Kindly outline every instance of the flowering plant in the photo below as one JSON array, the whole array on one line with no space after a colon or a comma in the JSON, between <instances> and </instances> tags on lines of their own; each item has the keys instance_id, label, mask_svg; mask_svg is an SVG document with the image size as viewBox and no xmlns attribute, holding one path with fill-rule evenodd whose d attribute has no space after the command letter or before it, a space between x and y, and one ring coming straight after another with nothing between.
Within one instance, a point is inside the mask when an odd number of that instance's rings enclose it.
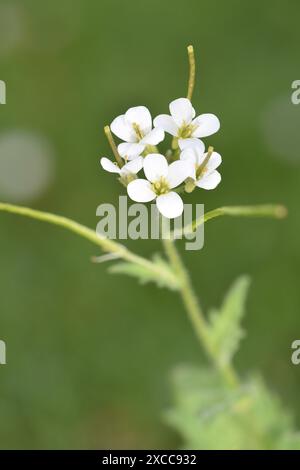
<instances>
[{"instance_id":1,"label":"flowering plant","mask_svg":"<svg viewBox=\"0 0 300 470\"><path fill-rule=\"evenodd\" d=\"M169 104L170 115L162 114L154 119L152 128L152 118L149 110L144 106L131 107L126 113L115 118L110 126L105 126L105 131L111 146L116 161L114 163L106 157L101 157L101 164L104 170L119 174L121 183L126 186L129 197L135 202L148 202L156 200L157 207L162 216L172 219L181 216L184 207L182 199L178 193L180 185L184 183L182 189L190 194L197 186L204 189L213 189L221 182L221 175L216 169L222 162L221 156L210 147L206 153L204 144L200 138L207 137L218 131L220 127L219 119L213 114L202 114L196 117L196 113L191 103L195 74L195 65L193 49L190 45L188 49L191 71L187 97L176 99ZM172 136L171 147L165 156L160 154L157 145L165 139L165 132ZM116 146L111 131L120 139L125 141ZM137 174L143 169L146 178L138 178Z\"/></svg>"},{"instance_id":2,"label":"flowering plant","mask_svg":"<svg viewBox=\"0 0 300 470\"><path fill-rule=\"evenodd\" d=\"M198 340L204 349L210 361L210 366L203 368L179 368L174 375L174 405L166 414L167 421L181 433L186 447L201 449L222 448L235 449L258 448L265 449L300 448L300 439L279 403L267 389L262 380L256 376L240 377L233 366L233 357L238 348L242 336L241 323L249 281L248 277L243 276L236 281L219 309L214 309L208 316L204 314L193 288L189 274L176 247L174 233L172 237L162 239L165 257L156 256L149 260L134 253L123 245L76 222L61 216L0 202L0 210L33 218L63 227L85 238L99 247L106 253L99 261L122 259L109 270L134 276L143 282L155 282L161 287L167 287L179 293ZM189 75L187 96L170 102L170 115L161 114L153 120L148 109L143 106L131 107L126 113L115 118L111 124L104 129L112 150L115 162L105 156L101 158L102 168L111 173L116 174L132 200L140 202L156 201L157 207L162 216L171 219L180 216L184 208L181 194L193 192L196 188L212 190L221 182L221 176L217 169L222 161L220 154L211 147L206 149L202 140L218 131L220 126L218 118L212 114L201 114L197 117L191 102L195 81L195 61L193 47L188 46ZM286 210L282 205L266 205L257 206L239 206L223 207L207 212L192 223L191 230L219 216L266 217L281 219L286 215ZM164 156L157 147L164 139L166 133L172 135L170 148ZM122 141L117 146L112 133ZM143 170L144 177L139 177Z\"/></svg>"}]
</instances>

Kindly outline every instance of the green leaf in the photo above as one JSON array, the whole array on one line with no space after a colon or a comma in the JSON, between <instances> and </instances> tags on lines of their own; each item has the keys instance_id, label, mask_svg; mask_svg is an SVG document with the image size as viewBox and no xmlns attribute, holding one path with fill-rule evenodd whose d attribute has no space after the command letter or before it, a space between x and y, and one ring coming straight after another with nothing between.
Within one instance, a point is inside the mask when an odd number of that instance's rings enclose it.
<instances>
[{"instance_id":1,"label":"green leaf","mask_svg":"<svg viewBox=\"0 0 300 470\"><path fill-rule=\"evenodd\" d=\"M191 449L288 449L300 449L300 438L293 428L291 416L283 410L279 401L266 387L259 377L254 377L246 383L234 389L225 386L218 373L211 370L187 366L181 366L176 369L172 375L173 405L165 414L165 419L182 437L184 448Z\"/></svg>"},{"instance_id":2,"label":"green leaf","mask_svg":"<svg viewBox=\"0 0 300 470\"><path fill-rule=\"evenodd\" d=\"M233 285L226 296L224 302L219 310L214 309L210 313L210 330L211 340L215 350L218 354L220 365L224 365L230 363L232 358L238 347L243 334L240 324L245 312L245 303L250 281L249 276L241 276Z\"/></svg>"},{"instance_id":3,"label":"green leaf","mask_svg":"<svg viewBox=\"0 0 300 470\"><path fill-rule=\"evenodd\" d=\"M116 264L109 268L109 272L115 274L123 274L127 275L132 276L138 279L141 284L144 284L150 282L155 282L158 287L164 287L168 288L172 290L178 290L179 286L179 281L171 268L167 262L162 259L158 254L153 257L153 261L152 265L146 266L148 265L143 266L128 262L121 262Z\"/></svg>"}]
</instances>

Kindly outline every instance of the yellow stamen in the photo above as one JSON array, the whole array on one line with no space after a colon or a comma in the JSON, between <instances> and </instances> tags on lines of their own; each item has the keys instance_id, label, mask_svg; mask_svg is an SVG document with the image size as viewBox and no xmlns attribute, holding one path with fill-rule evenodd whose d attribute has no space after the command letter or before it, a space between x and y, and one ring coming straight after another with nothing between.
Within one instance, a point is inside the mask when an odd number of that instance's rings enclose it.
<instances>
[{"instance_id":1,"label":"yellow stamen","mask_svg":"<svg viewBox=\"0 0 300 470\"><path fill-rule=\"evenodd\" d=\"M152 188L153 190L158 196L163 194L167 194L170 190L169 185L167 181L164 177L161 177L160 179L152 183Z\"/></svg>"}]
</instances>

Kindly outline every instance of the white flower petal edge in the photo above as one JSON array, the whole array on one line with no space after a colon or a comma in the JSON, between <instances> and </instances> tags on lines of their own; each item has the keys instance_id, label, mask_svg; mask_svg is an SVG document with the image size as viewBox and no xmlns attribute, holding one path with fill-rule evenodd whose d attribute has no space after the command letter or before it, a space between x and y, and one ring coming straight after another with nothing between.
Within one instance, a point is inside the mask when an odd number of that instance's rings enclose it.
<instances>
[{"instance_id":1,"label":"white flower petal edge","mask_svg":"<svg viewBox=\"0 0 300 470\"><path fill-rule=\"evenodd\" d=\"M106 157L102 157L100 161L100 163L103 169L111 173L116 173L120 174L121 171L119 167L114 163Z\"/></svg>"},{"instance_id":2,"label":"white flower petal edge","mask_svg":"<svg viewBox=\"0 0 300 470\"><path fill-rule=\"evenodd\" d=\"M197 174L197 169L205 160L207 153L202 153L201 148L196 146L196 147L187 148L181 152L180 161L184 161L189 165L190 171L189 176L195 180L197 186L203 189L208 189L206 190L214 189L220 183L221 179L220 173L216 170L220 165L222 161L222 158L220 154L216 152L212 153L210 158L206 165L204 170L201 175L197 179L196 172Z\"/></svg>"},{"instance_id":3,"label":"white flower petal edge","mask_svg":"<svg viewBox=\"0 0 300 470\"><path fill-rule=\"evenodd\" d=\"M136 135L133 128L132 127L126 120L125 115L121 115L117 117L116 117L111 124L110 128L113 133L122 140L133 143L134 142L136 142Z\"/></svg>"},{"instance_id":4,"label":"white flower petal edge","mask_svg":"<svg viewBox=\"0 0 300 470\"><path fill-rule=\"evenodd\" d=\"M150 182L154 182L162 177L166 177L168 174L168 163L166 159L163 155L159 154L148 154L144 159L144 172L146 177Z\"/></svg>"},{"instance_id":5,"label":"white flower petal edge","mask_svg":"<svg viewBox=\"0 0 300 470\"><path fill-rule=\"evenodd\" d=\"M197 186L203 189L210 190L215 189L221 181L221 177L220 173L216 170L215 170L209 174L205 175L196 182Z\"/></svg>"},{"instance_id":6,"label":"white flower petal edge","mask_svg":"<svg viewBox=\"0 0 300 470\"><path fill-rule=\"evenodd\" d=\"M139 157L127 163L121 168L118 167L118 165L107 158L106 157L102 157L100 161L102 168L107 171L111 173L116 173L122 175L120 176L127 174L137 174L143 167L143 158Z\"/></svg>"},{"instance_id":7,"label":"white flower petal edge","mask_svg":"<svg viewBox=\"0 0 300 470\"><path fill-rule=\"evenodd\" d=\"M166 132L174 136L176 136L178 131L178 127L171 116L166 114L163 114L156 117L153 122L155 128L160 128L164 130Z\"/></svg>"},{"instance_id":8,"label":"white flower petal edge","mask_svg":"<svg viewBox=\"0 0 300 470\"><path fill-rule=\"evenodd\" d=\"M199 160L203 159L204 155L204 151L202 151L202 148L197 149L196 147L188 147L181 152L180 156L180 160L183 161L190 161L195 164L198 163Z\"/></svg>"},{"instance_id":9,"label":"white flower petal edge","mask_svg":"<svg viewBox=\"0 0 300 470\"><path fill-rule=\"evenodd\" d=\"M222 158L220 154L214 151L211 155L209 160L206 165L206 169L208 173L210 173L214 170L219 167L222 162ZM207 153L202 154L202 155L194 149L189 149L194 152L193 153L195 157L195 164L200 165L202 164L207 156ZM190 152L186 151L184 156L182 157L185 158L189 158L186 156L190 156Z\"/></svg>"},{"instance_id":10,"label":"white flower petal edge","mask_svg":"<svg viewBox=\"0 0 300 470\"><path fill-rule=\"evenodd\" d=\"M145 146L141 144L137 143L122 143L118 145L118 153L119 153L121 157L125 158L128 160L132 160L140 156L143 151Z\"/></svg>"},{"instance_id":11,"label":"white flower petal edge","mask_svg":"<svg viewBox=\"0 0 300 470\"><path fill-rule=\"evenodd\" d=\"M125 114L125 119L130 126L137 124L140 128L140 129L144 134L148 134L151 131L152 127L152 118L150 112L147 107L143 106L136 106L138 107L133 107L128 109L128 110Z\"/></svg>"},{"instance_id":12,"label":"white flower petal edge","mask_svg":"<svg viewBox=\"0 0 300 470\"><path fill-rule=\"evenodd\" d=\"M198 138L202 137L206 137L211 135L217 132L220 128L220 122L218 118L214 114L206 113L208 114L203 114L199 116L195 119L193 120L192 125L193 125L197 126L195 130L193 132L193 136Z\"/></svg>"},{"instance_id":13,"label":"white flower petal edge","mask_svg":"<svg viewBox=\"0 0 300 470\"><path fill-rule=\"evenodd\" d=\"M140 142L143 144L152 145L156 145L161 142L164 138L164 134L165 135L163 130L159 128L153 128Z\"/></svg>"},{"instance_id":14,"label":"white flower petal edge","mask_svg":"<svg viewBox=\"0 0 300 470\"><path fill-rule=\"evenodd\" d=\"M189 99L185 98L180 98L171 102L169 106L170 111L170 115L163 114L158 116L154 119L154 126L161 129L175 137L178 137L178 141L179 147L183 150L187 146L194 145L198 138L210 136L218 131L220 127L220 120L213 114L203 114L195 118L195 111ZM187 145L184 144L185 139L189 141Z\"/></svg>"},{"instance_id":15,"label":"white flower petal edge","mask_svg":"<svg viewBox=\"0 0 300 470\"><path fill-rule=\"evenodd\" d=\"M202 151L203 154L205 150L205 146L204 142L199 139L195 138L187 138L185 139L179 139L178 142L179 147L181 151L191 147L195 147L195 146L199 148L199 151Z\"/></svg>"},{"instance_id":16,"label":"white flower petal edge","mask_svg":"<svg viewBox=\"0 0 300 470\"><path fill-rule=\"evenodd\" d=\"M186 162L188 166L189 170L189 172L188 176L196 180L196 168L199 163L197 163L201 160L202 162L204 158L204 154L202 150L199 145L199 148L195 147L186 148L185 150L181 152L180 157L180 161Z\"/></svg>"},{"instance_id":17,"label":"white flower petal edge","mask_svg":"<svg viewBox=\"0 0 300 470\"><path fill-rule=\"evenodd\" d=\"M121 176L124 172L125 173L137 174L143 167L143 157L138 157L133 160L130 161L124 165L121 169Z\"/></svg>"},{"instance_id":18,"label":"white flower petal edge","mask_svg":"<svg viewBox=\"0 0 300 470\"><path fill-rule=\"evenodd\" d=\"M133 201L140 202L149 202L155 199L156 195L154 191L153 191L151 187L151 183L147 180L143 179L136 179L128 184L127 189L128 195Z\"/></svg>"},{"instance_id":19,"label":"white flower petal edge","mask_svg":"<svg viewBox=\"0 0 300 470\"><path fill-rule=\"evenodd\" d=\"M190 169L186 162L184 161L175 161L169 165L168 171L167 178L170 188L174 188L178 186L188 177L190 173Z\"/></svg>"},{"instance_id":20,"label":"white flower petal edge","mask_svg":"<svg viewBox=\"0 0 300 470\"><path fill-rule=\"evenodd\" d=\"M160 213L165 217L170 219L178 217L182 214L184 207L183 202L181 198L178 194L173 191L166 194L158 196L156 200L157 207Z\"/></svg>"},{"instance_id":21,"label":"white flower petal edge","mask_svg":"<svg viewBox=\"0 0 300 470\"><path fill-rule=\"evenodd\" d=\"M164 130L156 126L156 128L152 129L152 118L149 110L144 106L137 106L129 109L126 113L115 118L111 124L111 131L119 138L125 142L118 145L118 151L123 158L132 159L141 154L147 145L156 145L164 139Z\"/></svg>"},{"instance_id":22,"label":"white flower petal edge","mask_svg":"<svg viewBox=\"0 0 300 470\"><path fill-rule=\"evenodd\" d=\"M206 166L208 172L211 172L220 166L222 162L222 158L220 154L216 152L213 152ZM205 158L207 154L206 153L204 158Z\"/></svg>"},{"instance_id":23,"label":"white flower petal edge","mask_svg":"<svg viewBox=\"0 0 300 470\"><path fill-rule=\"evenodd\" d=\"M185 98L180 98L171 102L169 106L171 116L178 127L181 127L182 125L186 125L190 124L196 113L189 99Z\"/></svg>"}]
</instances>

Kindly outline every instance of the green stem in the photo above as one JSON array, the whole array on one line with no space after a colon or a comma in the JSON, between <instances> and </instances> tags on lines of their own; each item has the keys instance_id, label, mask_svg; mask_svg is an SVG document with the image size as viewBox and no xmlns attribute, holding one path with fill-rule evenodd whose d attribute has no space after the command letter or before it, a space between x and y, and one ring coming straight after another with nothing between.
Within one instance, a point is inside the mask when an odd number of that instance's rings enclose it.
<instances>
[{"instance_id":1,"label":"green stem","mask_svg":"<svg viewBox=\"0 0 300 470\"><path fill-rule=\"evenodd\" d=\"M226 206L215 209L206 213L202 216L195 220L190 224L184 227L184 234L187 235L191 233L196 230L196 228L208 221L217 217L223 216L242 217L264 217L269 218L282 219L287 216L287 210L285 206L281 205L269 204L264 205L244 206ZM173 232L172 237L175 238L182 233L182 229Z\"/></svg>"},{"instance_id":2,"label":"green stem","mask_svg":"<svg viewBox=\"0 0 300 470\"><path fill-rule=\"evenodd\" d=\"M106 252L112 253L125 260L146 268L155 273L155 275L165 279L167 283L178 284L175 274L171 273L169 270L165 270L161 267L142 257L131 252L124 246L97 233L93 230L70 219L50 213L34 210L30 208L4 203L0 203L0 211L16 214L38 220L62 227L88 240L101 248Z\"/></svg>"},{"instance_id":3,"label":"green stem","mask_svg":"<svg viewBox=\"0 0 300 470\"><path fill-rule=\"evenodd\" d=\"M198 300L194 292L190 278L173 240L169 239L162 239L162 240L166 254L172 266L180 281L180 293L188 315L194 328L196 334L200 342L204 348L207 354L222 375L225 381L229 386L234 387L238 385L239 381L237 376L231 365L220 365L215 351L210 339L210 336L207 323Z\"/></svg>"},{"instance_id":4,"label":"green stem","mask_svg":"<svg viewBox=\"0 0 300 470\"><path fill-rule=\"evenodd\" d=\"M118 150L113 137L109 126L107 124L104 128L104 132L106 136L113 153L119 168L122 168L124 165L124 161L119 154Z\"/></svg>"},{"instance_id":5,"label":"green stem","mask_svg":"<svg viewBox=\"0 0 300 470\"><path fill-rule=\"evenodd\" d=\"M221 365L215 352L211 341L207 323L199 303L193 289L191 281L188 273L175 246L174 237L175 239L178 231L174 231L169 239L163 239L163 242L166 254L172 266L180 281L180 292L189 317L192 323L198 338L202 344L207 354L221 373L227 383L232 386L238 385L239 381L237 376L231 365ZM194 231L197 227L211 219L225 215L247 217L270 217L279 219L284 218L287 214L287 209L281 205L260 205L256 206L234 206L222 207L208 212L191 223L190 226L186 226L184 230L185 235Z\"/></svg>"},{"instance_id":6,"label":"green stem","mask_svg":"<svg viewBox=\"0 0 300 470\"><path fill-rule=\"evenodd\" d=\"M189 72L188 87L187 98L191 101L195 84L195 68L196 70L195 61L194 50L192 44L187 47L189 63Z\"/></svg>"},{"instance_id":7,"label":"green stem","mask_svg":"<svg viewBox=\"0 0 300 470\"><path fill-rule=\"evenodd\" d=\"M207 212L204 216L204 222L217 217L226 215L236 217L268 217L277 219L281 219L286 217L287 213L287 209L282 205L266 204L265 205L243 206L227 206L223 207ZM196 226L202 223L200 220L196 221Z\"/></svg>"}]
</instances>

